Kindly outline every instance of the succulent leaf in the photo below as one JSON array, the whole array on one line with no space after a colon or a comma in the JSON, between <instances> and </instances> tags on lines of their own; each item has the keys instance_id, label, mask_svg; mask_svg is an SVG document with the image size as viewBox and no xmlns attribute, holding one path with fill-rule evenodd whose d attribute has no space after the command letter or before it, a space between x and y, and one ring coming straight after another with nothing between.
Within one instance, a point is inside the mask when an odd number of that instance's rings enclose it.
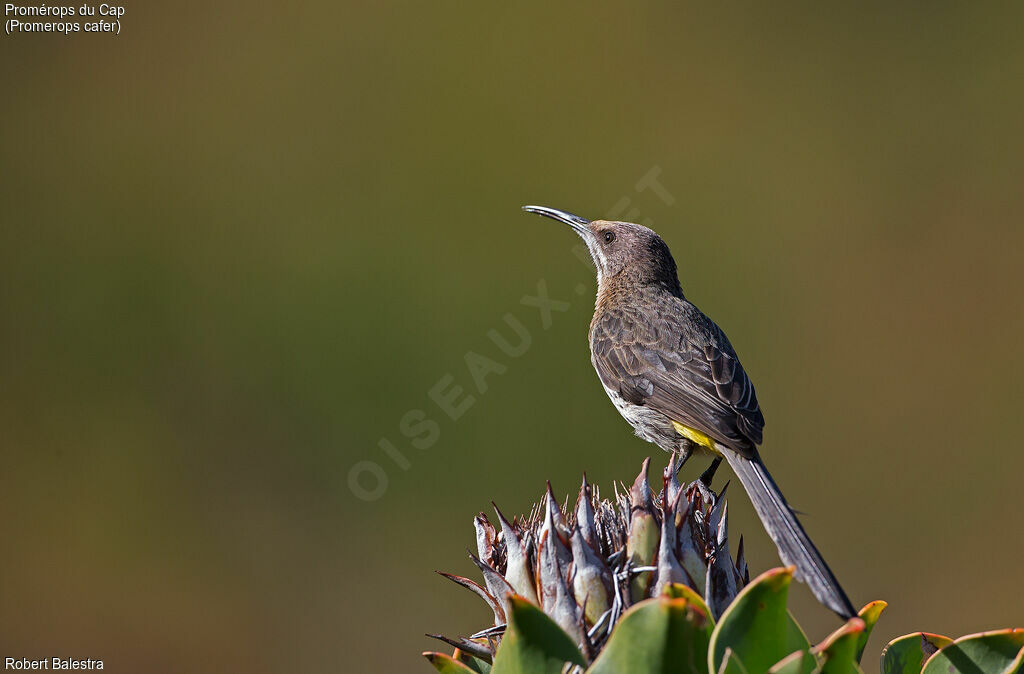
<instances>
[{"instance_id":1,"label":"succulent leaf","mask_svg":"<svg viewBox=\"0 0 1024 674\"><path fill-rule=\"evenodd\" d=\"M744 588L719 619L712 636L709 652L709 670L717 672L723 663L726 649L731 647L749 672L763 672L793 652L809 650L810 646L806 638L789 616L786 607L789 586L792 580L794 567L787 567L770 570L760 575Z\"/></svg>"},{"instance_id":2,"label":"succulent leaf","mask_svg":"<svg viewBox=\"0 0 1024 674\"><path fill-rule=\"evenodd\" d=\"M896 638L888 643L882 651L880 670L881 674L920 674L925 661L941 648L953 642L950 638L940 635L921 632L916 632Z\"/></svg>"},{"instance_id":3,"label":"succulent leaf","mask_svg":"<svg viewBox=\"0 0 1024 674\"><path fill-rule=\"evenodd\" d=\"M813 650L822 658L821 674L863 674L857 662L858 647L860 638L865 630L865 622L861 619L857 617L850 619L841 627L830 635Z\"/></svg>"},{"instance_id":4,"label":"succulent leaf","mask_svg":"<svg viewBox=\"0 0 1024 674\"><path fill-rule=\"evenodd\" d=\"M436 652L424 652L423 656L433 665L435 669L443 674L473 674L474 670L450 656Z\"/></svg>"},{"instance_id":5,"label":"succulent leaf","mask_svg":"<svg viewBox=\"0 0 1024 674\"><path fill-rule=\"evenodd\" d=\"M566 662L585 667L583 657L569 636L546 614L521 596L514 595L509 598L510 611L508 627L495 656L491 674L561 674Z\"/></svg>"},{"instance_id":6,"label":"succulent leaf","mask_svg":"<svg viewBox=\"0 0 1024 674\"><path fill-rule=\"evenodd\" d=\"M818 666L818 662L815 656L809 652L800 650L795 652L784 658L774 665L768 670L768 674L810 674L816 670Z\"/></svg>"},{"instance_id":7,"label":"succulent leaf","mask_svg":"<svg viewBox=\"0 0 1024 674\"><path fill-rule=\"evenodd\" d=\"M456 649L452 657L459 662L464 665L477 674L490 674L491 670L491 666L490 662L479 659L460 649Z\"/></svg>"},{"instance_id":8,"label":"succulent leaf","mask_svg":"<svg viewBox=\"0 0 1024 674\"><path fill-rule=\"evenodd\" d=\"M727 647L725 651L722 662L716 674L748 674L747 670L744 666L739 658L733 650Z\"/></svg>"},{"instance_id":9,"label":"succulent leaf","mask_svg":"<svg viewBox=\"0 0 1024 674\"><path fill-rule=\"evenodd\" d=\"M698 608L708 616L709 623L713 629L715 623L714 618L709 608L701 595L691 588L684 584L670 584L663 591L664 596L675 598L683 598Z\"/></svg>"},{"instance_id":10,"label":"succulent leaf","mask_svg":"<svg viewBox=\"0 0 1024 674\"><path fill-rule=\"evenodd\" d=\"M629 609L620 620L604 649L587 674L611 674L625 672L640 674L656 674L680 672L688 674L708 674L706 654L711 634L711 620L704 608L682 597L675 598L667 595L643 601Z\"/></svg>"},{"instance_id":11,"label":"succulent leaf","mask_svg":"<svg viewBox=\"0 0 1024 674\"><path fill-rule=\"evenodd\" d=\"M953 672L996 674L1016 674L1021 671L1024 660L1024 628L985 632L961 637L946 645L928 659L921 670L921 674L946 674Z\"/></svg>"},{"instance_id":12,"label":"succulent leaf","mask_svg":"<svg viewBox=\"0 0 1024 674\"><path fill-rule=\"evenodd\" d=\"M887 601L876 600L864 606L858 613L859 618L864 621L865 627L859 638L856 659L858 663L860 663L871 633L876 622L881 614L887 606Z\"/></svg>"},{"instance_id":13,"label":"succulent leaf","mask_svg":"<svg viewBox=\"0 0 1024 674\"><path fill-rule=\"evenodd\" d=\"M1023 647L1013 662L1004 670L1004 674L1021 674L1024 670L1024 649Z\"/></svg>"}]
</instances>

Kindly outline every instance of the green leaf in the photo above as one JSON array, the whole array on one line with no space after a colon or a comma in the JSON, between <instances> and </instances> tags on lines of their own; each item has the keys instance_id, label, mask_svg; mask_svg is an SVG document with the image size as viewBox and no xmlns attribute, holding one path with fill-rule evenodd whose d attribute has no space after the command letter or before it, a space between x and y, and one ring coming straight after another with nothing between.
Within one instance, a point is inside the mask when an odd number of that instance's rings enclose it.
<instances>
[{"instance_id":1,"label":"green leaf","mask_svg":"<svg viewBox=\"0 0 1024 674\"><path fill-rule=\"evenodd\" d=\"M585 661L570 637L550 618L538 608L522 597L515 595L509 595L509 607L508 626L496 654L492 670L492 674L560 674L566 661L585 667Z\"/></svg>"},{"instance_id":2,"label":"green leaf","mask_svg":"<svg viewBox=\"0 0 1024 674\"><path fill-rule=\"evenodd\" d=\"M789 638L794 642L798 644L803 648L806 644L806 648L809 652L811 648L811 642L802 628L796 621L792 614L787 610L786 614L787 624L787 628L789 632Z\"/></svg>"},{"instance_id":3,"label":"green leaf","mask_svg":"<svg viewBox=\"0 0 1024 674\"><path fill-rule=\"evenodd\" d=\"M717 673L718 674L748 674L748 673L739 658L731 648L726 648L722 664Z\"/></svg>"},{"instance_id":4,"label":"green leaf","mask_svg":"<svg viewBox=\"0 0 1024 674\"><path fill-rule=\"evenodd\" d=\"M666 673L707 674L707 650L711 635L711 620L707 608L683 597L662 596L640 602L625 613L614 629L607 644L587 674L611 674L625 672L632 674L659 674Z\"/></svg>"},{"instance_id":5,"label":"green leaf","mask_svg":"<svg viewBox=\"0 0 1024 674\"><path fill-rule=\"evenodd\" d=\"M1019 674L1024 671L1024 648L1022 648L1015 659L1008 668L1004 670L1005 674Z\"/></svg>"},{"instance_id":6,"label":"green leaf","mask_svg":"<svg viewBox=\"0 0 1024 674\"><path fill-rule=\"evenodd\" d=\"M882 651L880 670L881 674L920 674L924 662L933 654L943 647L952 643L952 639L940 635L921 632L916 632L899 637L891 641Z\"/></svg>"},{"instance_id":7,"label":"green leaf","mask_svg":"<svg viewBox=\"0 0 1024 674\"><path fill-rule=\"evenodd\" d=\"M816 657L808 651L796 651L774 665L768 670L768 674L809 674L817 668L818 664Z\"/></svg>"},{"instance_id":8,"label":"green leaf","mask_svg":"<svg viewBox=\"0 0 1024 674\"><path fill-rule=\"evenodd\" d=\"M712 614L703 597L686 585L678 583L671 583L666 585L663 594L671 598L682 598L694 605L704 613L707 617L710 627L713 628L715 624Z\"/></svg>"},{"instance_id":9,"label":"green leaf","mask_svg":"<svg viewBox=\"0 0 1024 674\"><path fill-rule=\"evenodd\" d=\"M954 672L960 672L964 674L1014 674L1021 670L1021 664L1024 659L1024 628L994 631L964 636L943 647L926 661L921 674L948 674Z\"/></svg>"},{"instance_id":10,"label":"green leaf","mask_svg":"<svg viewBox=\"0 0 1024 674\"><path fill-rule=\"evenodd\" d=\"M857 654L860 639L865 630L865 622L859 618L851 618L841 627L824 640L815 650L822 660L821 674L863 674L857 662Z\"/></svg>"},{"instance_id":11,"label":"green leaf","mask_svg":"<svg viewBox=\"0 0 1024 674\"><path fill-rule=\"evenodd\" d=\"M773 569L761 574L742 590L726 611L722 614L712 635L709 651L709 669L713 672L718 672L728 647L732 649L749 672L766 672L770 667L795 651L809 651L810 645L806 637L789 615L786 609L789 586L792 580L794 567Z\"/></svg>"},{"instance_id":12,"label":"green leaf","mask_svg":"<svg viewBox=\"0 0 1024 674\"><path fill-rule=\"evenodd\" d=\"M478 674L489 674L491 671L491 664L469 654L457 648L453 655L456 660L470 668L474 672Z\"/></svg>"},{"instance_id":13,"label":"green leaf","mask_svg":"<svg viewBox=\"0 0 1024 674\"><path fill-rule=\"evenodd\" d=\"M473 670L452 657L442 653L434 652L424 652L423 656L433 665L435 669L443 674L473 674Z\"/></svg>"},{"instance_id":14,"label":"green leaf","mask_svg":"<svg viewBox=\"0 0 1024 674\"><path fill-rule=\"evenodd\" d=\"M858 641L858 645L856 655L856 661L860 663L866 646L874 626L881 614L887 606L887 602L879 600L868 603L858 612L858 616L864 621L865 627Z\"/></svg>"}]
</instances>

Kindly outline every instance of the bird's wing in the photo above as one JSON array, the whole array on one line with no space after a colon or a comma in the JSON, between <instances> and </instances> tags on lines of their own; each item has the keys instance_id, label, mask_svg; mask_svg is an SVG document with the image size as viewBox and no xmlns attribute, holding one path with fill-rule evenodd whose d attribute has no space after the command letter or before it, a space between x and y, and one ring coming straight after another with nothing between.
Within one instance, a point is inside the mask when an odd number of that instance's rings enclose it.
<instances>
[{"instance_id":1,"label":"bird's wing","mask_svg":"<svg viewBox=\"0 0 1024 674\"><path fill-rule=\"evenodd\" d=\"M702 314L661 316L652 319L637 312L611 310L604 313L592 326L591 339L593 362L601 381L634 404L648 406L745 454L761 442L764 421L753 386L723 332ZM701 319L701 325L687 324L696 318Z\"/></svg>"}]
</instances>

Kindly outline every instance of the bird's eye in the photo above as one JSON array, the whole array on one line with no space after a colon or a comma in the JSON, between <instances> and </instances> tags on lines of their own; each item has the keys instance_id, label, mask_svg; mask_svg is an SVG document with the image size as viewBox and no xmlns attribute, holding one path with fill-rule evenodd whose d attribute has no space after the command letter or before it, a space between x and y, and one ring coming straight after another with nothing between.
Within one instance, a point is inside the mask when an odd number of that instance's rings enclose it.
<instances>
[{"instance_id":1,"label":"bird's eye","mask_svg":"<svg viewBox=\"0 0 1024 674\"><path fill-rule=\"evenodd\" d=\"M611 231L606 231L603 236L605 244L610 244L615 238L615 234Z\"/></svg>"}]
</instances>

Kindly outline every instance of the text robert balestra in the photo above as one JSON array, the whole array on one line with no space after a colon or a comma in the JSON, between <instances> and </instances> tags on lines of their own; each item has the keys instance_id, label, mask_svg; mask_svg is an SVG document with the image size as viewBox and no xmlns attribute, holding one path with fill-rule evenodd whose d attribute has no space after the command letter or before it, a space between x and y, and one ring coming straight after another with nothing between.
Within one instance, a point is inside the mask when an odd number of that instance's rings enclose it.
<instances>
[{"instance_id":1,"label":"text robert balestra","mask_svg":"<svg viewBox=\"0 0 1024 674\"><path fill-rule=\"evenodd\" d=\"M64 658L56 657L37 659L4 657L4 670L56 670L60 671L69 670L104 670L104 664L102 660L90 658Z\"/></svg>"}]
</instances>

